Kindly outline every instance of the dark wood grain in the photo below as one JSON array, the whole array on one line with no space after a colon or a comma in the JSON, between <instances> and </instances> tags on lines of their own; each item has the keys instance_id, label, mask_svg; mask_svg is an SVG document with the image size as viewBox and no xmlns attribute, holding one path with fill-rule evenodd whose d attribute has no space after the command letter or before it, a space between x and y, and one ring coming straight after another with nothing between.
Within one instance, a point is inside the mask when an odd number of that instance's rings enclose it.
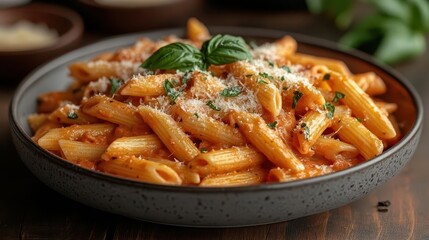
<instances>
[{"instance_id":1,"label":"dark wood grain","mask_svg":"<svg viewBox=\"0 0 429 240\"><path fill-rule=\"evenodd\" d=\"M429 128L424 126L420 145L413 159L402 172L364 198L342 207L318 214L286 222L261 226L237 228L210 229L167 226L130 219L96 210L74 202L47 188L30 173L21 162L12 144L6 118L8 105L13 92L11 88L0 88L0 143L2 156L0 160L0 239L154 239L284 239L429 239L429 147ZM235 12L222 10L205 9L195 14L208 24L219 25L249 26L274 28L303 33L332 40L337 40L341 33L325 18L311 16L305 13L286 11L264 12ZM410 80L418 88L426 107L426 118L429 113L429 83L428 74L429 52L415 60L400 65L395 68ZM84 45L106 35L90 31L85 34ZM376 203L390 199L391 205L386 213L377 211ZM220 10L223 16L219 16Z\"/></svg>"}]
</instances>

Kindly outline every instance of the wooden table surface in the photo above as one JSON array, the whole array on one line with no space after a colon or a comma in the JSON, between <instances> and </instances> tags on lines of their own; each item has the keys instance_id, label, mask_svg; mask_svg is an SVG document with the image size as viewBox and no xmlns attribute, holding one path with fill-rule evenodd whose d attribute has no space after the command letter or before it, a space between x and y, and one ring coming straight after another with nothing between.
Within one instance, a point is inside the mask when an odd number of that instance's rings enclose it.
<instances>
[{"instance_id":1,"label":"wooden table surface","mask_svg":"<svg viewBox=\"0 0 429 240\"><path fill-rule=\"evenodd\" d=\"M261 226L240 228L200 229L166 226L134 220L89 208L66 198L45 186L28 171L20 160L11 140L7 119L8 104L14 91L13 87L0 87L0 144L1 148L0 169L0 239L210 239L429 239L429 161L428 156L429 128L425 126L419 147L413 159L402 172L361 199L340 208L314 215L286 222ZM287 30L333 40L337 40L340 34L327 19L311 16L303 12L277 11L273 12L223 11L221 17L218 11L206 9L195 15L210 25L253 26ZM429 51L426 54L412 61L394 67L412 82L420 93L426 107L429 106ZM89 31L84 36L83 45L108 35ZM379 212L376 207L377 202L387 200L392 203L387 212Z\"/></svg>"}]
</instances>

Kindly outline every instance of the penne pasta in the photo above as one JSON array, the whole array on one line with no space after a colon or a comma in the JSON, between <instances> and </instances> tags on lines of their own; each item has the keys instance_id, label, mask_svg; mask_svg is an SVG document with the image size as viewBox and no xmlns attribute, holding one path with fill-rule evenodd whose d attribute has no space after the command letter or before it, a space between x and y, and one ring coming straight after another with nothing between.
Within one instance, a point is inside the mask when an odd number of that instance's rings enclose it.
<instances>
[{"instance_id":1,"label":"penne pasta","mask_svg":"<svg viewBox=\"0 0 429 240\"><path fill-rule=\"evenodd\" d=\"M100 170L109 173L135 179L140 181L159 184L170 185L178 185L182 183L182 180L177 173L171 168L164 164L151 161L135 157L124 157L113 160L101 162L98 166Z\"/></svg>"},{"instance_id":2,"label":"penne pasta","mask_svg":"<svg viewBox=\"0 0 429 240\"><path fill-rule=\"evenodd\" d=\"M294 131L294 137L295 143L297 147L301 154L312 154L312 150L311 148L320 137L325 130L330 126L332 122L333 114L327 111L309 111L301 118L297 125Z\"/></svg>"},{"instance_id":3,"label":"penne pasta","mask_svg":"<svg viewBox=\"0 0 429 240\"><path fill-rule=\"evenodd\" d=\"M196 158L189 163L189 167L195 171L201 174L206 175L212 173L216 174L236 171L243 170L251 168L258 167L264 162L265 158L262 154L252 148L248 147L233 147L226 149L211 151L204 153L199 154Z\"/></svg>"},{"instance_id":4,"label":"penne pasta","mask_svg":"<svg viewBox=\"0 0 429 240\"><path fill-rule=\"evenodd\" d=\"M349 78L342 77L341 75L335 73L331 73L331 79L328 81L334 91L344 94L344 98L341 99L352 111L355 116L363 119L363 124L374 134L379 138L384 139L390 139L395 137L396 133L391 123L386 115L379 109L371 98L361 89L357 85L354 81Z\"/></svg>"},{"instance_id":5,"label":"penne pasta","mask_svg":"<svg viewBox=\"0 0 429 240\"><path fill-rule=\"evenodd\" d=\"M332 126L337 133L340 139L345 142L349 143L356 147L364 158L368 160L382 153L383 149L383 144L381 140L370 131L361 123L355 118L348 116L337 116Z\"/></svg>"},{"instance_id":6,"label":"penne pasta","mask_svg":"<svg viewBox=\"0 0 429 240\"><path fill-rule=\"evenodd\" d=\"M72 162L78 163L81 161L89 161L94 163L100 160L101 156L104 152L108 146L98 144L79 142L81 141L75 141L62 139L58 141L61 151L64 156L64 158Z\"/></svg>"},{"instance_id":7,"label":"penne pasta","mask_svg":"<svg viewBox=\"0 0 429 240\"><path fill-rule=\"evenodd\" d=\"M156 153L164 147L164 146L160 139L156 135L152 134L136 136L118 138L111 143L107 148L103 155L103 159L108 160L118 158L121 156L134 155L142 155L149 156Z\"/></svg>"},{"instance_id":8,"label":"penne pasta","mask_svg":"<svg viewBox=\"0 0 429 240\"><path fill-rule=\"evenodd\" d=\"M138 108L140 114L144 120L158 136L164 144L177 159L181 161L188 162L192 160L195 156L199 154L199 150L195 146L194 144L189 138L181 129L172 117L160 111L147 106L141 106Z\"/></svg>"},{"instance_id":9,"label":"penne pasta","mask_svg":"<svg viewBox=\"0 0 429 240\"><path fill-rule=\"evenodd\" d=\"M254 169L243 171L228 173L227 174L211 175L204 178L201 182L199 186L209 187L226 186L237 186L254 185L259 184L265 181L267 171L261 168Z\"/></svg>"},{"instance_id":10,"label":"penne pasta","mask_svg":"<svg viewBox=\"0 0 429 240\"><path fill-rule=\"evenodd\" d=\"M181 121L179 124L184 130L201 139L213 143L217 143L222 144L228 146L239 146L244 145L246 141L243 135L235 128L225 124L208 116L204 114L198 114L187 112L180 107L177 107L172 111L180 117Z\"/></svg>"},{"instance_id":11,"label":"penne pasta","mask_svg":"<svg viewBox=\"0 0 429 240\"><path fill-rule=\"evenodd\" d=\"M69 67L72 82L64 91L50 92L38 96L37 113L29 115L28 122L34 134L32 138L40 147L76 165L94 170L149 183L208 187L241 186L273 182L284 182L319 176L354 166L377 156L402 138L402 126L393 115L401 105L396 102L387 102L384 97L388 92L383 79L374 72L352 73L343 60L300 53L295 38L285 36L271 43L256 44L228 34L218 34L212 37L206 26L193 17L187 24L186 39L171 35L156 40L141 38L132 45L97 55L89 61L72 63ZM372 96L382 94L378 100Z\"/></svg>"},{"instance_id":12,"label":"penne pasta","mask_svg":"<svg viewBox=\"0 0 429 240\"><path fill-rule=\"evenodd\" d=\"M294 172L299 172L304 170L304 165L300 161L294 154L289 146L284 143L274 130L270 129L267 125L263 120L263 119L256 115L243 112L233 112L232 117L239 127L242 134L246 136L253 145L260 151L272 162L278 166L285 168L290 169Z\"/></svg>"},{"instance_id":13,"label":"penne pasta","mask_svg":"<svg viewBox=\"0 0 429 240\"><path fill-rule=\"evenodd\" d=\"M151 75L145 76L139 75L135 76L126 83L124 87L122 87L119 93L126 96L136 96L140 97L151 96L157 96L165 94L164 84L166 80L176 84L174 85L180 85L180 79L177 75L173 74L162 74L160 75Z\"/></svg>"}]
</instances>

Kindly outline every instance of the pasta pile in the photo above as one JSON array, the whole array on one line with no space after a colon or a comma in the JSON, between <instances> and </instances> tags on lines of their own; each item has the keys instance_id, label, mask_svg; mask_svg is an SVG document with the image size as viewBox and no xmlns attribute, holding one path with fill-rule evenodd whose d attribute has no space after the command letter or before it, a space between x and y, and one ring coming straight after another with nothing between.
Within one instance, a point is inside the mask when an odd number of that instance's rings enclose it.
<instances>
[{"instance_id":1,"label":"pasta pile","mask_svg":"<svg viewBox=\"0 0 429 240\"><path fill-rule=\"evenodd\" d=\"M385 93L386 87L382 79L373 72L352 74L342 61L298 53L296 41L288 35L274 42L254 46L246 56L247 46L237 49L244 53L238 57L247 59L222 64L201 55L211 47L215 50L224 43L210 45L209 39L220 41L231 39L234 44L241 42L240 38L220 36L212 37L206 27L196 19L189 19L186 40L171 35L156 41L144 37L132 46L103 54L87 62L73 63L69 68L73 80L67 90L45 93L38 98L38 112L29 116L29 123L34 132L33 140L43 148L71 162L86 168L124 177L157 184L210 186L252 185L269 182L283 182L317 176L345 169L375 157L400 139L400 131L393 114L398 106L371 97ZM187 69L152 69L144 67L166 46L175 46L192 54L189 61L194 61L202 67L186 65ZM164 54L153 65L171 56Z\"/></svg>"}]
</instances>

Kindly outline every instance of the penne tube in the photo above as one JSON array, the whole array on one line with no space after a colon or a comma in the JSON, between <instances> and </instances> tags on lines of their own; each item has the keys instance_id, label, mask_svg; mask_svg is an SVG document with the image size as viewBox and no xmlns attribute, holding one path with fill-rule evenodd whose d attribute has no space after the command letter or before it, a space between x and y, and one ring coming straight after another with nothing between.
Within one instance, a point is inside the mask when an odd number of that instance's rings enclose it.
<instances>
[{"instance_id":1,"label":"penne tube","mask_svg":"<svg viewBox=\"0 0 429 240\"><path fill-rule=\"evenodd\" d=\"M396 133L391 123L385 114L379 109L371 98L361 89L357 85L354 81L348 78L343 77L337 73L331 73L331 78L329 81L330 86L332 87L334 91L344 94L344 98L340 99L351 109L353 114L357 117L362 119L365 126L374 134L381 139L390 139L395 137Z\"/></svg>"},{"instance_id":2,"label":"penne tube","mask_svg":"<svg viewBox=\"0 0 429 240\"><path fill-rule=\"evenodd\" d=\"M302 83L303 82L299 82L291 86L288 86L287 89L282 91L283 109L296 109L297 112L304 113L309 110L316 110L322 108L325 103L325 100L321 92L311 85ZM297 94L299 96L297 99Z\"/></svg>"},{"instance_id":3,"label":"penne tube","mask_svg":"<svg viewBox=\"0 0 429 240\"><path fill-rule=\"evenodd\" d=\"M220 92L226 88L226 86L216 78L206 74L199 72L194 72L191 77L192 83L190 89L189 87L188 95L190 98L205 99L210 99L218 97Z\"/></svg>"},{"instance_id":4,"label":"penne tube","mask_svg":"<svg viewBox=\"0 0 429 240\"><path fill-rule=\"evenodd\" d=\"M390 103L382 101L374 101L376 105L384 114L388 116L392 113L396 111L398 107L397 104L393 103Z\"/></svg>"},{"instance_id":5,"label":"penne tube","mask_svg":"<svg viewBox=\"0 0 429 240\"><path fill-rule=\"evenodd\" d=\"M139 180L140 181L151 183L169 185L178 185L182 184L182 180L176 172L171 168L164 164L151 161L135 157L124 157L109 161L103 161L98 165L98 169L104 172Z\"/></svg>"},{"instance_id":6,"label":"penne tube","mask_svg":"<svg viewBox=\"0 0 429 240\"><path fill-rule=\"evenodd\" d=\"M203 42L209 39L211 35L210 34L206 26L197 19L195 18L189 18L187 22L187 32L186 34L187 38L199 47L201 46Z\"/></svg>"},{"instance_id":7,"label":"penne tube","mask_svg":"<svg viewBox=\"0 0 429 240\"><path fill-rule=\"evenodd\" d=\"M146 135L118 138L111 143L107 148L105 154L103 154L103 159L108 160L117 158L121 156L132 155L144 155L148 156L163 148L164 146L160 139L154 134L150 134Z\"/></svg>"},{"instance_id":8,"label":"penne tube","mask_svg":"<svg viewBox=\"0 0 429 240\"><path fill-rule=\"evenodd\" d=\"M144 120L158 136L164 144L177 159L181 161L188 162L192 160L195 156L199 154L199 151L191 140L182 130L179 126L174 120L171 116L151 107L142 105L138 108L140 114Z\"/></svg>"},{"instance_id":9,"label":"penne tube","mask_svg":"<svg viewBox=\"0 0 429 240\"><path fill-rule=\"evenodd\" d=\"M184 110L179 106L172 111L180 117L181 121L179 124L185 131L198 138L213 143L217 143L226 145L231 146L239 146L243 145L247 142L244 137L239 130L231 126L227 125L222 122L216 120L204 114L197 114L188 112Z\"/></svg>"},{"instance_id":10,"label":"penne tube","mask_svg":"<svg viewBox=\"0 0 429 240\"><path fill-rule=\"evenodd\" d=\"M134 76L133 78L126 82L126 84L121 88L119 93L122 95L129 96L145 97L148 96L159 96L165 94L164 84L167 79L174 85L180 85L181 82L179 76L175 74L161 74L159 75L149 75L145 76L139 75Z\"/></svg>"},{"instance_id":11,"label":"penne tube","mask_svg":"<svg viewBox=\"0 0 429 240\"><path fill-rule=\"evenodd\" d=\"M244 112L239 112L237 111L232 113L232 117L242 133L248 140L272 162L278 166L285 168L290 169L294 172L304 171L304 166L298 158L294 154L291 148L283 142L281 138L277 133L277 132L269 128L262 118L257 115Z\"/></svg>"},{"instance_id":12,"label":"penne tube","mask_svg":"<svg viewBox=\"0 0 429 240\"><path fill-rule=\"evenodd\" d=\"M210 187L227 186L238 186L255 185L264 182L267 174L266 170L262 168L256 168L252 169L243 171L234 172L223 174L218 174L210 175L204 178L201 182L199 186Z\"/></svg>"},{"instance_id":13,"label":"penne tube","mask_svg":"<svg viewBox=\"0 0 429 240\"><path fill-rule=\"evenodd\" d=\"M50 151L60 151L59 140L63 139L70 140L82 140L82 138L89 138L95 141L100 141L96 143L100 143L107 141L107 138L112 134L114 129L114 125L110 124L90 124L86 125L73 125L69 127L63 128L58 128L50 129L48 132L38 139L37 143L42 147Z\"/></svg>"},{"instance_id":14,"label":"penne tube","mask_svg":"<svg viewBox=\"0 0 429 240\"><path fill-rule=\"evenodd\" d=\"M356 147L352 145L339 140L327 137L319 137L313 146L316 155L322 156L327 159L333 162L339 159L348 159L355 158L359 155L359 151Z\"/></svg>"},{"instance_id":15,"label":"penne tube","mask_svg":"<svg viewBox=\"0 0 429 240\"><path fill-rule=\"evenodd\" d=\"M29 124L32 131L35 132L45 123L48 121L48 114L42 114L44 113L39 114L35 113L34 114L30 114L27 119L28 123Z\"/></svg>"},{"instance_id":16,"label":"penne tube","mask_svg":"<svg viewBox=\"0 0 429 240\"><path fill-rule=\"evenodd\" d=\"M280 92L278 88L268 79L259 76L259 73L253 70L244 62L237 62L227 65L228 69L233 76L237 78L247 87L257 94L256 96L263 107L275 117L279 115L282 108L282 100Z\"/></svg>"},{"instance_id":17,"label":"penne tube","mask_svg":"<svg viewBox=\"0 0 429 240\"><path fill-rule=\"evenodd\" d=\"M377 75L373 72L368 72L364 73L353 75L352 79L357 83L357 85L369 95L371 96L375 95L379 95L385 93L386 91L386 86L383 80Z\"/></svg>"},{"instance_id":18,"label":"penne tube","mask_svg":"<svg viewBox=\"0 0 429 240\"><path fill-rule=\"evenodd\" d=\"M51 121L69 125L76 124L87 124L96 123L100 122L100 120L94 117L84 113L81 110L78 106L69 104L67 104L63 106L58 108L49 115L48 119Z\"/></svg>"},{"instance_id":19,"label":"penne tube","mask_svg":"<svg viewBox=\"0 0 429 240\"><path fill-rule=\"evenodd\" d=\"M201 174L205 175L213 173L214 174L224 173L242 170L253 168L261 165L265 161L265 157L260 153L254 149L249 147L234 147L230 148L217 150L199 154L196 158L189 163L189 167L193 170Z\"/></svg>"},{"instance_id":20,"label":"penne tube","mask_svg":"<svg viewBox=\"0 0 429 240\"><path fill-rule=\"evenodd\" d=\"M74 103L78 101L76 99L72 92L66 91L63 92L49 92L41 95L37 98L38 108L38 113L49 113L53 111L59 107L64 102L70 102Z\"/></svg>"},{"instance_id":21,"label":"penne tube","mask_svg":"<svg viewBox=\"0 0 429 240\"><path fill-rule=\"evenodd\" d=\"M133 106L110 98L106 96L97 95L90 98L82 104L82 111L87 114L97 118L102 119L109 122L123 125L131 127L138 125L141 129L145 124L142 119L137 112L137 108Z\"/></svg>"},{"instance_id":22,"label":"penne tube","mask_svg":"<svg viewBox=\"0 0 429 240\"><path fill-rule=\"evenodd\" d=\"M120 62L122 61L136 63L141 63L145 61L156 49L156 43L152 40L148 38L144 37L140 39L135 43L135 44L129 47L120 49L115 52L112 57L109 61L114 62Z\"/></svg>"},{"instance_id":23,"label":"penne tube","mask_svg":"<svg viewBox=\"0 0 429 240\"><path fill-rule=\"evenodd\" d=\"M311 148L320 137L325 130L332 124L333 113L326 111L309 111L301 118L296 127L294 131L294 142L298 149L300 153L305 155L314 153ZM330 118L327 116L329 114Z\"/></svg>"},{"instance_id":24,"label":"penne tube","mask_svg":"<svg viewBox=\"0 0 429 240\"><path fill-rule=\"evenodd\" d=\"M300 53L297 53L289 57L289 59L292 63L296 64L300 64L304 66L324 65L325 66L332 71L338 72L345 76L350 76L352 75L350 71L343 61L338 60L330 58L321 57L304 54Z\"/></svg>"},{"instance_id":25,"label":"penne tube","mask_svg":"<svg viewBox=\"0 0 429 240\"><path fill-rule=\"evenodd\" d=\"M354 117L346 116L339 116L336 117L332 126L337 133L340 139L343 141L351 144L357 148L366 161L382 153L383 149L383 142Z\"/></svg>"},{"instance_id":26,"label":"penne tube","mask_svg":"<svg viewBox=\"0 0 429 240\"><path fill-rule=\"evenodd\" d=\"M196 185L200 183L201 181L200 175L198 173L194 172L187 166L182 163L184 162L177 161L173 161L169 159L157 158L147 158L147 160L156 162L164 164L175 170L183 181L183 184L187 184Z\"/></svg>"},{"instance_id":27,"label":"penne tube","mask_svg":"<svg viewBox=\"0 0 429 240\"><path fill-rule=\"evenodd\" d=\"M285 182L308 178L317 176L330 173L334 171L332 167L331 166L325 167L319 167L319 165L314 165L315 167L310 168L306 171L304 172L294 173L289 170L288 170L281 168L274 168L270 169L267 175L267 181L270 182Z\"/></svg>"},{"instance_id":28,"label":"penne tube","mask_svg":"<svg viewBox=\"0 0 429 240\"><path fill-rule=\"evenodd\" d=\"M102 77L121 77L132 76L134 73L137 65L132 64L132 62L126 61L106 61L100 60L98 61L82 62L78 62L74 63L69 66L70 75L76 80L82 83L85 83L97 80Z\"/></svg>"},{"instance_id":29,"label":"penne tube","mask_svg":"<svg viewBox=\"0 0 429 240\"><path fill-rule=\"evenodd\" d=\"M102 155L108 146L90 143L86 143L82 142L62 139L58 142L62 153L67 160L73 162L78 163L81 161L85 161L96 162L100 160Z\"/></svg>"}]
</instances>

